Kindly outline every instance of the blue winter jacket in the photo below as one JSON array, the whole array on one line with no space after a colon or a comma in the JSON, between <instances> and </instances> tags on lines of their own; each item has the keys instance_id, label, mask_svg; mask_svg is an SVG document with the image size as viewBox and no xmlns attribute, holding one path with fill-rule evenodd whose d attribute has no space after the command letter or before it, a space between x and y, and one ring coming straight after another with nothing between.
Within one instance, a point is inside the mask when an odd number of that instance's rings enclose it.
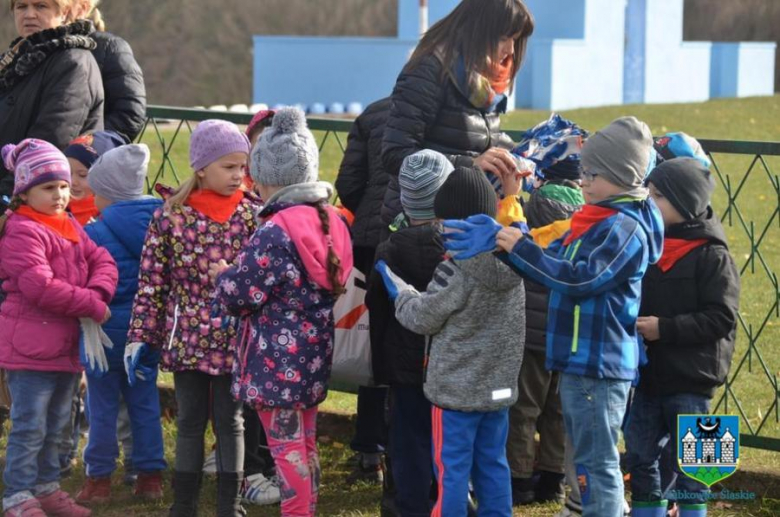
<instances>
[{"instance_id":1,"label":"blue winter jacket","mask_svg":"<svg viewBox=\"0 0 780 517\"><path fill-rule=\"evenodd\" d=\"M104 210L99 220L85 227L85 231L96 244L107 249L115 261L119 272L119 278L116 293L109 306L112 316L102 327L114 344L113 349L105 351L112 371L120 371L124 369L123 358L130 322L132 305L138 286L138 279L141 254L148 226L155 210L162 205L162 200L150 197L137 200L123 201L111 205ZM159 352L151 348L141 362L148 367L159 363Z\"/></svg>"},{"instance_id":2,"label":"blue winter jacket","mask_svg":"<svg viewBox=\"0 0 780 517\"><path fill-rule=\"evenodd\" d=\"M642 278L649 264L656 263L661 256L663 243L663 224L660 213L652 200L623 198L605 202L599 205L615 209L618 213L594 225L579 238L564 246L564 237L554 242L545 250L527 238L521 239L510 253L499 253L500 257L511 267L551 289L547 333L547 369L583 376L634 381L637 375L640 353L636 321L639 311Z\"/></svg>"}]
</instances>

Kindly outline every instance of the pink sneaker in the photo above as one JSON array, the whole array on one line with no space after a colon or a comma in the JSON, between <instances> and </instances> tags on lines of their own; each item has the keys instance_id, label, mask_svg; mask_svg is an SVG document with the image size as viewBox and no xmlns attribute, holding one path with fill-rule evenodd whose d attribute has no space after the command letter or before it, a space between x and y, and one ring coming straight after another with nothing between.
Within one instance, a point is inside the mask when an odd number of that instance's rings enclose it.
<instances>
[{"instance_id":1,"label":"pink sneaker","mask_svg":"<svg viewBox=\"0 0 780 517\"><path fill-rule=\"evenodd\" d=\"M61 490L57 490L49 494L38 498L41 507L46 513L47 517L88 517L92 515L91 510L79 505L65 492Z\"/></svg>"},{"instance_id":2,"label":"pink sneaker","mask_svg":"<svg viewBox=\"0 0 780 517\"><path fill-rule=\"evenodd\" d=\"M46 517L46 515L42 509L38 499L32 498L25 501L21 504L15 506L5 511L4 516L7 517Z\"/></svg>"}]
</instances>

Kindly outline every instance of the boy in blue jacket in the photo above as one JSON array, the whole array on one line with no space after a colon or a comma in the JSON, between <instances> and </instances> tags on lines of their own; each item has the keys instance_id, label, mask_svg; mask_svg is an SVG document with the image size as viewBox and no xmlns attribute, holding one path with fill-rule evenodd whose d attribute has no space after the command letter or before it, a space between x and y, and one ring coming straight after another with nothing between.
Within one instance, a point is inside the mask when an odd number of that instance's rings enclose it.
<instances>
[{"instance_id":1,"label":"boy in blue jacket","mask_svg":"<svg viewBox=\"0 0 780 517\"><path fill-rule=\"evenodd\" d=\"M143 194L149 160L149 148L145 145L125 145L107 152L96 161L89 171L88 183L95 196L95 203L101 214L100 220L86 227L85 231L98 245L106 248L117 263L119 278L116 294L110 305L111 317L102 327L113 343L113 348L105 350L109 366L108 372L104 373L87 368L90 433L84 456L87 478L76 499L84 504L101 503L110 501L111 475L115 469L119 452L117 442L117 419L121 395L128 408L134 442L132 464L138 475L135 488L135 496L153 499L162 499L162 472L165 468L159 397L156 384L159 353L151 350L125 348L131 309L137 289L141 253L149 223L155 210L161 206L161 200Z\"/></svg>"},{"instance_id":2,"label":"boy in blue jacket","mask_svg":"<svg viewBox=\"0 0 780 517\"><path fill-rule=\"evenodd\" d=\"M631 382L636 379L640 356L636 322L639 311L641 282L648 265L657 262L662 251L663 223L660 214L643 186L644 177L654 162L653 142L649 128L634 117L622 117L589 138L582 151L583 193L587 204L573 216L570 232L544 250L528 238L517 227L501 228L490 218L476 217L465 222L451 221L443 224L462 232L446 234L448 249L468 255L494 249L496 244L503 252L498 255L517 272L551 289L549 306L546 368L561 373L560 390L566 431L573 443L576 470L585 516L618 517L624 513L623 484L617 444Z\"/></svg>"}]
</instances>

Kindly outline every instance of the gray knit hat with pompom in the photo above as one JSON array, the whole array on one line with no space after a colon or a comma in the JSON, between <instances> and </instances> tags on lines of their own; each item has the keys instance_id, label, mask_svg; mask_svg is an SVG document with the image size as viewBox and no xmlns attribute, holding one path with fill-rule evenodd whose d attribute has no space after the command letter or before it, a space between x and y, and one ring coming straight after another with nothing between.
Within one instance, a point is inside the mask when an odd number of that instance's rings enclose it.
<instances>
[{"instance_id":1,"label":"gray knit hat with pompom","mask_svg":"<svg viewBox=\"0 0 780 517\"><path fill-rule=\"evenodd\" d=\"M318 181L319 155L318 147L313 135L307 126L305 115L299 108L283 108L276 112L271 127L264 130L251 154L250 174L255 182L267 186L285 186Z\"/></svg>"}]
</instances>

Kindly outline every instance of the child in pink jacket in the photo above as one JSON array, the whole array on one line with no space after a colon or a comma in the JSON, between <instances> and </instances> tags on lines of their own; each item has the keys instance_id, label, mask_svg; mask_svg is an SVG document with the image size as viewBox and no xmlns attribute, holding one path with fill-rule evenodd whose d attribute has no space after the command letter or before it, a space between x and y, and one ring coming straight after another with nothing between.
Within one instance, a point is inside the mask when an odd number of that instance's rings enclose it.
<instances>
[{"instance_id":1,"label":"child in pink jacket","mask_svg":"<svg viewBox=\"0 0 780 517\"><path fill-rule=\"evenodd\" d=\"M115 292L118 276L115 263L107 251L97 246L66 211L70 195L70 170L66 157L52 145L40 140L26 139L18 145L6 145L2 150L4 165L16 175L10 213L0 228L0 278L6 297L0 308L0 367L8 371L8 382L13 402L11 412L12 428L8 438L4 484L3 507L6 516L32 517L50 515L81 517L90 515L91 511L78 505L59 487L60 469L58 451L62 430L70 416L70 400L81 369L79 358L79 319L84 328L105 322L110 316L108 305Z\"/></svg>"}]
</instances>

